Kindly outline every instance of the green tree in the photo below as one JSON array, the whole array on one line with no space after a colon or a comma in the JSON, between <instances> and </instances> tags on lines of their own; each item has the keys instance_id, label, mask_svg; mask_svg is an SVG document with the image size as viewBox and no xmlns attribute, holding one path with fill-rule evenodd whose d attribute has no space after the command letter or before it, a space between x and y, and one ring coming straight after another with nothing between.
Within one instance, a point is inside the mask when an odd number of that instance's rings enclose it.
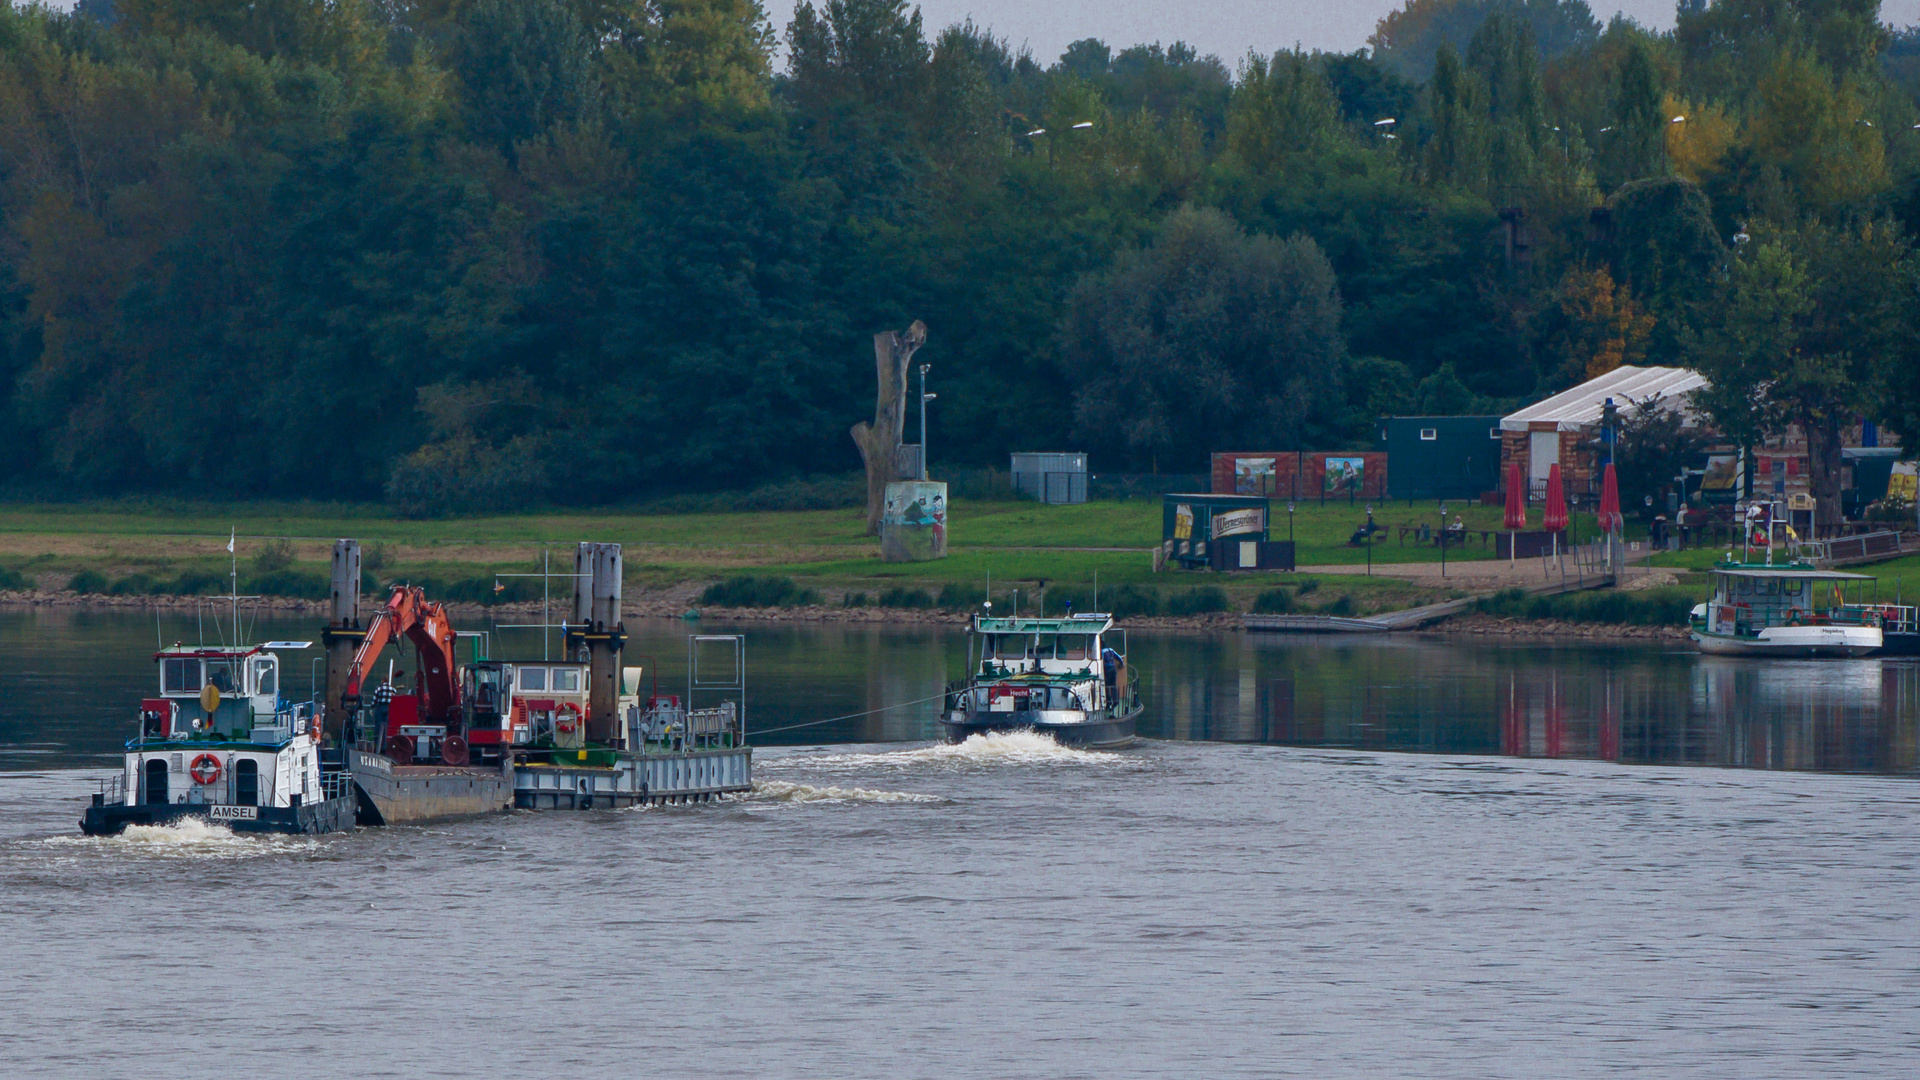
<instances>
[{"instance_id":1,"label":"green tree","mask_svg":"<svg viewBox=\"0 0 1920 1080\"><path fill-rule=\"evenodd\" d=\"M1797 424L1807 442L1817 523L1825 529L1840 523L1841 443L1846 428L1884 407L1880 389L1909 353L1914 279L1909 249L1896 228L1883 221L1837 228L1813 223L1783 229L1761 228L1731 262L1727 279L1713 302L1695 354L1697 369L1711 381L1710 388L1696 393L1696 403L1708 411L1721 431L1739 445L1753 447Z\"/></svg>"},{"instance_id":2,"label":"green tree","mask_svg":"<svg viewBox=\"0 0 1920 1080\"><path fill-rule=\"evenodd\" d=\"M1257 172L1275 168L1294 156L1312 155L1324 149L1340 130L1340 110L1318 66L1306 55L1296 52L1279 52L1270 60L1251 53L1242 65L1240 80L1229 110L1227 129L1228 150L1245 166Z\"/></svg>"},{"instance_id":3,"label":"green tree","mask_svg":"<svg viewBox=\"0 0 1920 1080\"><path fill-rule=\"evenodd\" d=\"M1332 434L1341 422L1345 352L1339 331L1340 303L1332 269L1311 239L1250 236L1218 210L1184 208L1169 215L1152 247L1124 252L1108 271L1084 277L1071 296L1061 329L1062 364L1074 391L1074 432L1092 445L1136 465L1197 467L1208 450L1230 445L1301 446Z\"/></svg>"}]
</instances>

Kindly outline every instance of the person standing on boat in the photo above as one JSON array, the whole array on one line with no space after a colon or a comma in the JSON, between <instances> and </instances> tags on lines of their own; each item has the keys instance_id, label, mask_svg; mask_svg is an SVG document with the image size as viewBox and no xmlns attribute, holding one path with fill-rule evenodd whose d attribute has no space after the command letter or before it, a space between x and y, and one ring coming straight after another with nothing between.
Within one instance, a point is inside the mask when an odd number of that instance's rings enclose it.
<instances>
[{"instance_id":1,"label":"person standing on boat","mask_svg":"<svg viewBox=\"0 0 1920 1080\"><path fill-rule=\"evenodd\" d=\"M1115 692L1119 667L1122 661L1118 652L1110 647L1104 647L1102 651L1102 660L1104 679L1111 695Z\"/></svg>"}]
</instances>

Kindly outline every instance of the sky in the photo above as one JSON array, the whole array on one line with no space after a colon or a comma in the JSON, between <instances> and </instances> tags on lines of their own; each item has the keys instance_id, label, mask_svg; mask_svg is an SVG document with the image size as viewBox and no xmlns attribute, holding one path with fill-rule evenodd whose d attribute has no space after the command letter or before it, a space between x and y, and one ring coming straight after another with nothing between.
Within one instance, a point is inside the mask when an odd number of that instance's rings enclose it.
<instances>
[{"instance_id":1,"label":"sky","mask_svg":"<svg viewBox=\"0 0 1920 1080\"><path fill-rule=\"evenodd\" d=\"M1267 54L1297 45L1310 50L1349 52L1362 47L1381 16L1404 5L1405 0L1043 0L919 0L927 36L932 39L942 27L970 18L1016 48L1026 45L1044 66L1053 63L1071 41L1095 36L1117 50L1133 44L1187 42L1203 54L1216 54L1232 67L1252 49ZM1650 29L1669 30L1674 24L1675 0L1627 0L1610 7L1607 0L1588 0L1596 17L1604 23L1617 11ZM1881 0L1881 20L1896 27L1920 23L1920 0ZM794 0L761 0L784 40ZM53 7L71 9L74 0L49 0Z\"/></svg>"},{"instance_id":2,"label":"sky","mask_svg":"<svg viewBox=\"0 0 1920 1080\"><path fill-rule=\"evenodd\" d=\"M1267 54L1298 45L1310 50L1349 51L1363 47L1381 16L1404 5L1404 0L1043 0L919 0L928 37L968 16L1017 48L1024 43L1043 64L1052 64L1071 41L1095 36L1116 49L1139 43L1185 41L1203 54L1213 53L1232 66L1251 49ZM1675 0L1589 0L1596 17L1605 23L1617 10L1650 29L1669 30L1674 24ZM1883 0L1882 19L1897 26L1920 22L1920 0ZM792 0L761 0L782 32L791 17Z\"/></svg>"}]
</instances>

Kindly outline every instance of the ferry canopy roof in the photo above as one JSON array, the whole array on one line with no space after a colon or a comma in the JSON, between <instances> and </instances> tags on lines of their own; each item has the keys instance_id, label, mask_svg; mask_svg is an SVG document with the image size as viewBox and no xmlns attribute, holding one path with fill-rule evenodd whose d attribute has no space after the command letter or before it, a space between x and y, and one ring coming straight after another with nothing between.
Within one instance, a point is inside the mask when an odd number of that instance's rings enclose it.
<instances>
[{"instance_id":1,"label":"ferry canopy roof","mask_svg":"<svg viewBox=\"0 0 1920 1080\"><path fill-rule=\"evenodd\" d=\"M1555 430L1573 430L1597 424L1602 420L1606 400L1612 397L1618 409L1631 409L1635 403L1660 395L1667 405L1691 416L1683 397L1687 392L1708 386L1706 378L1697 372L1684 368L1622 366L1502 418L1499 425L1502 431L1528 432L1536 422L1552 422Z\"/></svg>"},{"instance_id":2,"label":"ferry canopy roof","mask_svg":"<svg viewBox=\"0 0 1920 1080\"><path fill-rule=\"evenodd\" d=\"M1111 624L1112 616L1106 613L1085 613L1063 618L993 617L975 617L975 630L984 633L1100 633Z\"/></svg>"},{"instance_id":3,"label":"ferry canopy roof","mask_svg":"<svg viewBox=\"0 0 1920 1080\"><path fill-rule=\"evenodd\" d=\"M1870 581L1876 579L1868 575L1832 570L1777 568L1727 568L1715 567L1713 572L1731 577L1836 581Z\"/></svg>"}]
</instances>

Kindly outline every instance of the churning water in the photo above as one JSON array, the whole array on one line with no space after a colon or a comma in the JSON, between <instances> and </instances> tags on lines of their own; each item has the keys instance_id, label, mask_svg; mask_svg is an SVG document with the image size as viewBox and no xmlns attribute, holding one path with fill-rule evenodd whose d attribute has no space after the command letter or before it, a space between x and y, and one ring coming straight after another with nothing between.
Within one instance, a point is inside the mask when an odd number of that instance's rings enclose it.
<instances>
[{"instance_id":1,"label":"churning water","mask_svg":"<svg viewBox=\"0 0 1920 1080\"><path fill-rule=\"evenodd\" d=\"M1170 636L1133 643L1150 661L1157 738L1115 753L1066 750L1024 735L953 746L841 740L831 724L787 736L820 741L759 750L755 791L710 805L571 814L527 814L320 838L249 839L197 824L84 840L74 826L96 755L125 737L126 696L145 689L145 645L74 629L56 656L8 647L0 667L17 691L0 702L0 795L0 1019L9 1074L73 1076L1269 1077L1906 1076L1920 1056L1920 850L1907 667L1830 665L1792 681L1662 651L1426 644L1375 647ZM880 693L923 698L951 642L928 632L814 637L813 667L802 634L755 634L748 648L763 726L858 712ZM134 667L63 690L89 641ZM0 645L32 636L3 615Z\"/></svg>"}]
</instances>

